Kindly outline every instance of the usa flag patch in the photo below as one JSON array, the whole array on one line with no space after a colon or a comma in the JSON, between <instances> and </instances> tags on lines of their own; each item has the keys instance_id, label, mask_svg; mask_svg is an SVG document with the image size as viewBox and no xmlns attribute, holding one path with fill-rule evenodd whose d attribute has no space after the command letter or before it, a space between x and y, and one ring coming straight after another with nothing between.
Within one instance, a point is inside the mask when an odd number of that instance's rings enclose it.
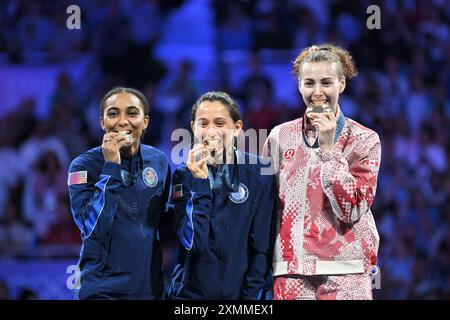
<instances>
[{"instance_id":1,"label":"usa flag patch","mask_svg":"<svg viewBox=\"0 0 450 320\"><path fill-rule=\"evenodd\" d=\"M172 197L173 199L177 199L183 197L183 188L182 184L178 184L174 186L173 185L172 193Z\"/></svg>"},{"instance_id":2,"label":"usa flag patch","mask_svg":"<svg viewBox=\"0 0 450 320\"><path fill-rule=\"evenodd\" d=\"M69 174L68 181L68 186L74 185L87 183L87 171L76 171L78 172L73 172Z\"/></svg>"}]
</instances>

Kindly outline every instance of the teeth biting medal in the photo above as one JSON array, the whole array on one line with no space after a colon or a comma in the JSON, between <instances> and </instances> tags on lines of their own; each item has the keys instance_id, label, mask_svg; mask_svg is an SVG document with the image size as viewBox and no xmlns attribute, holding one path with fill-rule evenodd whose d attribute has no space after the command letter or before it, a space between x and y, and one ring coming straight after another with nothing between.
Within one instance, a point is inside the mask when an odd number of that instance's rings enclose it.
<instances>
[{"instance_id":1,"label":"teeth biting medal","mask_svg":"<svg viewBox=\"0 0 450 320\"><path fill-rule=\"evenodd\" d=\"M209 154L213 157L215 157L216 151L219 145L219 144L218 140L212 139L206 139L204 143L206 147Z\"/></svg>"},{"instance_id":2,"label":"teeth biting medal","mask_svg":"<svg viewBox=\"0 0 450 320\"><path fill-rule=\"evenodd\" d=\"M130 144L132 141L132 136L130 132L131 131L120 131L119 134L125 137Z\"/></svg>"},{"instance_id":3,"label":"teeth biting medal","mask_svg":"<svg viewBox=\"0 0 450 320\"><path fill-rule=\"evenodd\" d=\"M321 100L317 101L312 101L310 105L307 109L306 111L307 115L310 115L312 113L316 113L333 112L328 102Z\"/></svg>"}]
</instances>

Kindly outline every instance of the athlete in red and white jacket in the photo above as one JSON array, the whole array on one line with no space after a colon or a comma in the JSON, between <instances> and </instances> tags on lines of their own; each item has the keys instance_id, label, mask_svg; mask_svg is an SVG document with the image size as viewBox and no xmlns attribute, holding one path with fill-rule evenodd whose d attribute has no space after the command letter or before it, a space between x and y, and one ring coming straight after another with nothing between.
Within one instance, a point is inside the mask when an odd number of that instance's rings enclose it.
<instances>
[{"instance_id":1,"label":"athlete in red and white jacket","mask_svg":"<svg viewBox=\"0 0 450 320\"><path fill-rule=\"evenodd\" d=\"M277 233L273 265L275 299L372 299L370 271L377 261L379 237L370 207L374 201L381 155L380 141L377 133L344 116L337 103L339 95L345 87L345 75L352 76L348 62L341 59L351 59L346 51L337 47L327 45L306 49L294 63L294 70L299 80L299 88L305 103L309 106L325 106L331 109L322 113L317 109L308 108L304 117L279 125L272 130L265 144L264 154L271 157L277 174L279 200L278 207Z\"/></svg>"}]
</instances>

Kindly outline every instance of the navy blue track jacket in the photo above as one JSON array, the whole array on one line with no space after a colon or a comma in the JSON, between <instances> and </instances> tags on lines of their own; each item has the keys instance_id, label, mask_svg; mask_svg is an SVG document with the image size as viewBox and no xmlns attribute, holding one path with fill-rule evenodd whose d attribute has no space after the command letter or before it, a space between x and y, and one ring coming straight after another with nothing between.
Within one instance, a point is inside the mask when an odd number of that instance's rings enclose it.
<instances>
[{"instance_id":1,"label":"navy blue track jacket","mask_svg":"<svg viewBox=\"0 0 450 320\"><path fill-rule=\"evenodd\" d=\"M158 233L161 217L166 210L170 189L170 168L166 156L156 148L141 144L140 151L132 157L121 156L121 164L105 162L101 147L96 147L77 157L70 165L68 181L72 214L76 224L80 229L83 242L80 254L79 267L81 271L81 287L77 293L78 299L157 299L162 297L163 292L162 255Z\"/></svg>"},{"instance_id":2,"label":"navy blue track jacket","mask_svg":"<svg viewBox=\"0 0 450 320\"><path fill-rule=\"evenodd\" d=\"M237 151L239 162L239 182L235 175L234 164L229 165L233 181L239 183L239 192L229 192L223 187L217 192L211 190L210 179L198 179L193 177L185 164L178 167L174 174L172 182L172 196L175 212L176 229L181 245L179 256L167 290L168 299L260 299L267 294L269 284L272 255L272 239L276 205L276 187L273 175L261 175L261 158ZM249 164L249 158L256 164ZM245 164L240 161L245 158Z\"/></svg>"}]
</instances>

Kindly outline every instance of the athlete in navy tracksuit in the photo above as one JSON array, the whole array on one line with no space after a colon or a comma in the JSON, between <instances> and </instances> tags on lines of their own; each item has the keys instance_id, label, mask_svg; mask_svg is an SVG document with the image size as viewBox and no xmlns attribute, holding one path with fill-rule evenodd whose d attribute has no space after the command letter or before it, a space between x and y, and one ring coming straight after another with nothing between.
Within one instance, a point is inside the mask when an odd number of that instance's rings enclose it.
<instances>
[{"instance_id":1,"label":"athlete in navy tracksuit","mask_svg":"<svg viewBox=\"0 0 450 320\"><path fill-rule=\"evenodd\" d=\"M78 299L156 299L161 298L164 286L163 282L161 250L158 232L162 216L166 210L170 187L170 169L166 156L155 148L138 142L143 129L139 119L135 118L140 101L132 98L138 93L117 90L105 99L105 135L102 146L90 150L76 158L70 165L68 180L72 212L76 225L80 228L83 242L79 263L81 274L81 287L77 293ZM122 151L118 157L118 151L122 143L120 132L136 137L132 138L136 151L130 154ZM106 156L111 161L105 161Z\"/></svg>"},{"instance_id":2,"label":"athlete in navy tracksuit","mask_svg":"<svg viewBox=\"0 0 450 320\"><path fill-rule=\"evenodd\" d=\"M262 163L258 157L234 150L234 162L223 165L204 165L205 161L196 162L195 155L205 150L200 144L191 150L187 164L179 166L175 172L172 181L172 196L175 212L176 229L181 245L179 256L167 292L169 299L257 299L266 298L267 288L270 284L271 252L271 231L273 227L276 194L274 176L261 174ZM193 112L193 129L196 136L202 136L202 129L195 128L197 118L207 121L201 124L205 135L198 140L209 139L207 129L213 127L220 133L228 120L230 128L240 120L233 100L227 94L214 92L206 94L198 100Z\"/></svg>"}]
</instances>

